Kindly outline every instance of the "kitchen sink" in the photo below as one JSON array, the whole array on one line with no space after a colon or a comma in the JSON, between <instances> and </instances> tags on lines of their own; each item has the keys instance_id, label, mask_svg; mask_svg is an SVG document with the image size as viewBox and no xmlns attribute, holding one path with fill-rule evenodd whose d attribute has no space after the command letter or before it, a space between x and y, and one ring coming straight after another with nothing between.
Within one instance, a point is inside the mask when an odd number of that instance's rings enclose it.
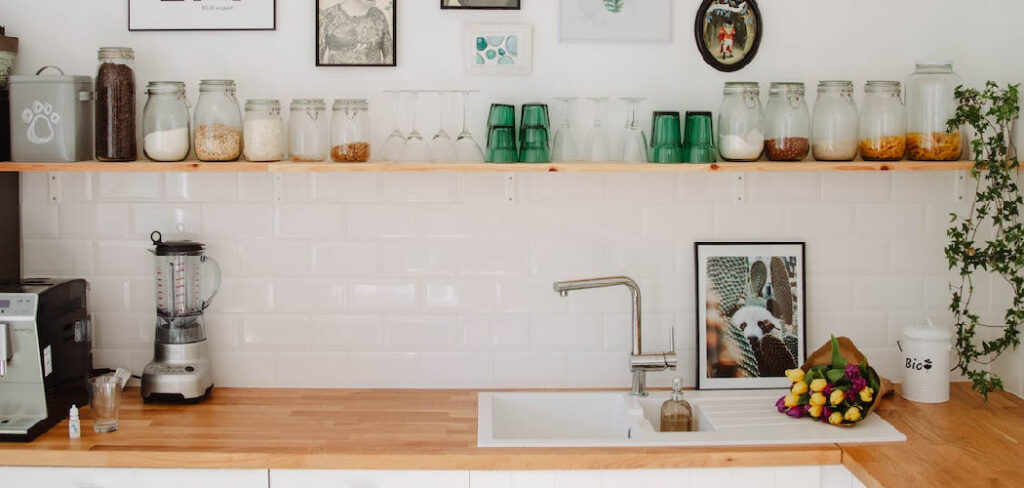
<instances>
[{"instance_id":1,"label":"kitchen sink","mask_svg":"<svg viewBox=\"0 0 1024 488\"><path fill-rule=\"evenodd\" d=\"M685 396L694 409L695 429L690 432L660 432L660 409L670 392L652 392L651 396L636 398L625 392L563 391L553 392L483 392L478 395L478 447L594 447L699 446L859 443L905 441L906 437L878 415L872 415L853 428L839 428L806 419L793 419L778 413L774 403L786 390L761 390L757 391L690 391Z\"/></svg>"}]
</instances>

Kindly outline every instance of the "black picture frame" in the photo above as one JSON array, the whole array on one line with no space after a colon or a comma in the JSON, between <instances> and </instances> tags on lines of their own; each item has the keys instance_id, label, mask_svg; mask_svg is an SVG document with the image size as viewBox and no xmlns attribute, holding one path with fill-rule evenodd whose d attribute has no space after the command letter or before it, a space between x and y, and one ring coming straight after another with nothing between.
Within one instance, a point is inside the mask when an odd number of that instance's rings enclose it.
<instances>
[{"instance_id":1,"label":"black picture frame","mask_svg":"<svg viewBox=\"0 0 1024 488\"><path fill-rule=\"evenodd\" d=\"M126 21L129 32L166 32L189 31L275 31L277 26L277 0L273 0L273 15L272 26L268 28L263 27L257 28L176 28L154 29L150 29L132 28L131 0L126 0L127 6L127 12Z\"/></svg>"},{"instance_id":2,"label":"black picture frame","mask_svg":"<svg viewBox=\"0 0 1024 488\"><path fill-rule=\"evenodd\" d=\"M314 8L314 22L315 26L314 41L314 47L315 65L318 67L396 67L398 62L397 51L398 40L397 21L397 6L398 0L391 0L392 15L391 22L392 50L392 63L370 64L361 64L355 63L345 64L323 63L320 57L320 48L319 43L321 26L319 13L320 11L320 0L314 0L313 4Z\"/></svg>"},{"instance_id":3,"label":"black picture frame","mask_svg":"<svg viewBox=\"0 0 1024 488\"><path fill-rule=\"evenodd\" d=\"M795 325L798 337L796 346L798 351L793 367L798 367L805 361L808 354L807 347L807 292L806 269L806 243L797 241L755 241L751 242L737 241L706 241L694 243L695 305L695 313L697 354L696 369L697 386L699 390L718 389L766 389L787 388L791 382L783 375L774 375L769 378L745 377L709 377L708 354L707 277L702 273L708 269L701 264L702 249L722 246L750 248L746 254L732 253L717 254L707 257L722 256L755 256L757 247L763 248L761 255L775 259L774 250L783 247L793 248L799 270L793 274L798 277L796 293L791 296L796 304L798 314L792 317L799 323ZM727 321L726 327L732 326L733 314L726 317L719 315L718 319ZM728 298L718 296L721 301L717 308L721 312L724 302L727 307ZM745 308L751 304L748 298L741 308ZM769 271L766 282L772 278ZM773 318L777 318L772 312L768 312ZM789 279L795 278L786 274ZM768 247L776 248L769 251ZM771 308L770 303L765 309Z\"/></svg>"},{"instance_id":4,"label":"black picture frame","mask_svg":"<svg viewBox=\"0 0 1024 488\"><path fill-rule=\"evenodd\" d=\"M446 5L446 0L439 0L441 10L442 9L449 10L521 10L522 0L516 0L516 6L512 7L484 7L462 6L454 6Z\"/></svg>"},{"instance_id":5,"label":"black picture frame","mask_svg":"<svg viewBox=\"0 0 1024 488\"><path fill-rule=\"evenodd\" d=\"M703 0L696 14L694 26L694 34L697 47L705 62L717 70L725 72L732 72L740 70L751 62L756 56L762 39L764 28L761 14L756 0ZM704 38L704 23L709 9L715 5L720 5L724 3L735 4L747 4L756 22L756 30L751 48L745 53L743 59L734 63L724 63L715 56L707 45Z\"/></svg>"}]
</instances>

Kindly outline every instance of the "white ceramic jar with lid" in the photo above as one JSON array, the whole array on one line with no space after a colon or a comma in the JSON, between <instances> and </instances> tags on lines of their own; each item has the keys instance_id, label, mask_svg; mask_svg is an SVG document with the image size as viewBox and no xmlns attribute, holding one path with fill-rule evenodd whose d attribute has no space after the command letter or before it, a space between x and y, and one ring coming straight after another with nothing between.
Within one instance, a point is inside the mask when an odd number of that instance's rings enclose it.
<instances>
[{"instance_id":1,"label":"white ceramic jar with lid","mask_svg":"<svg viewBox=\"0 0 1024 488\"><path fill-rule=\"evenodd\" d=\"M949 400L950 358L952 332L947 328L937 326L927 317L923 322L909 325L904 329L898 345L902 353L904 372L901 395L908 400L924 403L941 403Z\"/></svg>"}]
</instances>

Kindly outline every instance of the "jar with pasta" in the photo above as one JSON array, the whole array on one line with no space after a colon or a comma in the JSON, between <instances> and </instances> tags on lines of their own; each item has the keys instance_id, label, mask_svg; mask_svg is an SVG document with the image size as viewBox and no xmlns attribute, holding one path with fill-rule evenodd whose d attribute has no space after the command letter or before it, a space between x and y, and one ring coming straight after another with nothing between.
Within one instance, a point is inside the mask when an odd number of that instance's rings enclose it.
<instances>
[{"instance_id":1,"label":"jar with pasta","mask_svg":"<svg viewBox=\"0 0 1024 488\"><path fill-rule=\"evenodd\" d=\"M959 128L948 130L946 122L954 116L957 107L954 95L955 88L962 84L962 79L953 71L951 62L943 61L925 61L916 63L916 70L906 81L906 139L907 155L909 159L920 161L954 161L960 158L963 145L963 136Z\"/></svg>"},{"instance_id":2,"label":"jar with pasta","mask_svg":"<svg viewBox=\"0 0 1024 488\"><path fill-rule=\"evenodd\" d=\"M854 159L857 153L858 115L856 105L853 98L853 83L849 81L820 81L817 88L817 98L814 105L812 138L813 142L812 148L814 159L821 161L849 161Z\"/></svg>"},{"instance_id":3,"label":"jar with pasta","mask_svg":"<svg viewBox=\"0 0 1024 488\"><path fill-rule=\"evenodd\" d=\"M897 81L868 81L865 87L865 97L859 125L859 148L862 159L869 161L896 161L903 159L906 147L904 106L901 96L901 83Z\"/></svg>"},{"instance_id":4,"label":"jar with pasta","mask_svg":"<svg viewBox=\"0 0 1024 488\"><path fill-rule=\"evenodd\" d=\"M803 83L787 83L773 82L770 86L770 93L765 112L764 126L765 130L764 153L770 161L802 161L809 152L810 122L810 115L805 100L805 88Z\"/></svg>"},{"instance_id":5,"label":"jar with pasta","mask_svg":"<svg viewBox=\"0 0 1024 488\"><path fill-rule=\"evenodd\" d=\"M331 160L335 162L367 162L370 158L370 131L368 109L368 102L364 99L340 99L334 101L333 110Z\"/></svg>"},{"instance_id":6,"label":"jar with pasta","mask_svg":"<svg viewBox=\"0 0 1024 488\"><path fill-rule=\"evenodd\" d=\"M323 161L327 158L329 143L329 122L326 112L326 105L323 99L293 99L291 103L289 122L289 142L291 154L291 160L295 162L318 162Z\"/></svg>"}]
</instances>

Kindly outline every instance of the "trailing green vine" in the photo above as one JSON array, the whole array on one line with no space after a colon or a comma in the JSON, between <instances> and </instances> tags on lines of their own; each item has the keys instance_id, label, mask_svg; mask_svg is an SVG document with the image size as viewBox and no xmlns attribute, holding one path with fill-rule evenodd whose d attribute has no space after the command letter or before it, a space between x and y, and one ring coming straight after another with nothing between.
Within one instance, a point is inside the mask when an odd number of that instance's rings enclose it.
<instances>
[{"instance_id":1,"label":"trailing green vine","mask_svg":"<svg viewBox=\"0 0 1024 488\"><path fill-rule=\"evenodd\" d=\"M1002 379L985 367L1005 351L1020 345L1020 327L1024 319L1024 228L1019 217L1024 201L1017 183L1020 163L1011 150L1010 134L1012 125L1020 113L1018 84L1010 84L1004 88L989 80L982 91L961 86L954 91L958 105L955 115L947 122L948 130L953 132L964 126L971 127L976 137L969 142L976 158L970 173L976 185L972 204L966 217L952 213L945 252L950 269L958 271L959 283L950 284L952 296L949 308L955 317L957 362L955 368L973 382L974 389L987 398L990 392L1003 389ZM1004 313L1000 324L984 324L981 317L972 307L975 272L987 273L1004 281L1012 291L1012 304ZM979 338L978 331L992 331L982 334Z\"/></svg>"}]
</instances>

